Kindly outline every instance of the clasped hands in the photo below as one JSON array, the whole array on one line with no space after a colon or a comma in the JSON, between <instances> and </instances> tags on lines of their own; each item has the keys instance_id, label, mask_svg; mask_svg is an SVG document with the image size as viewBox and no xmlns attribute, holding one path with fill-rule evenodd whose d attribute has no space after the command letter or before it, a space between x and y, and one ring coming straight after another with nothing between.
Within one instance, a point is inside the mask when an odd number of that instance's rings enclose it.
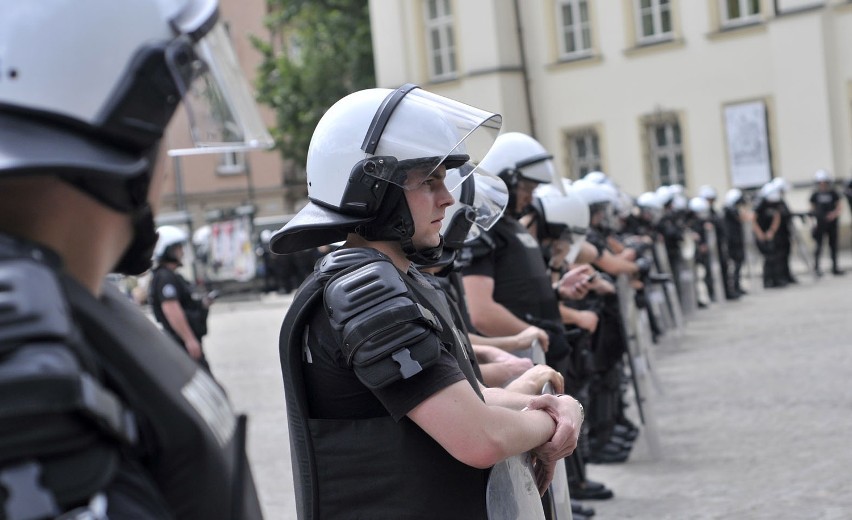
<instances>
[{"instance_id":1,"label":"clasped hands","mask_svg":"<svg viewBox=\"0 0 852 520\"><path fill-rule=\"evenodd\" d=\"M528 405L528 409L544 411L550 415L556 424L556 428L553 435L549 441L532 450L536 483L540 493L543 494L552 480L558 463L564 458L572 454L577 446L584 416L583 408L578 401L572 397L565 395L560 396L545 394L533 398Z\"/></svg>"}]
</instances>

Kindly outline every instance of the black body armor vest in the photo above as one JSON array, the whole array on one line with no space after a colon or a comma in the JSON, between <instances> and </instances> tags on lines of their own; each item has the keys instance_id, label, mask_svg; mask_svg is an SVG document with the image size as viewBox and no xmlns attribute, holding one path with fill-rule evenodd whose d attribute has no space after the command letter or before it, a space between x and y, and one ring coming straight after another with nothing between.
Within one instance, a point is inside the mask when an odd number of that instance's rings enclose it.
<instances>
[{"instance_id":1,"label":"black body armor vest","mask_svg":"<svg viewBox=\"0 0 852 520\"><path fill-rule=\"evenodd\" d=\"M318 419L310 416L304 381L305 326L316 311L320 313L324 286L333 273L323 272L318 267L299 290L282 325L280 340L280 351L287 407L298 518L302 520L365 519L486 519L485 489L489 472L460 463L407 417L396 423L391 416L362 419ZM427 280L416 274L412 277L402 276L413 300L431 310L442 322L443 330L439 335L444 346L455 358L472 387L481 396L468 353L455 334L448 311ZM347 249L348 264L338 266L341 270L376 261L377 255L388 261L386 257L371 249ZM356 258L355 251L364 252L360 258Z\"/></svg>"},{"instance_id":2,"label":"black body armor vest","mask_svg":"<svg viewBox=\"0 0 852 520\"><path fill-rule=\"evenodd\" d=\"M531 317L538 319L551 320L561 324L556 298L538 243L517 220L505 216L488 232L494 239L495 244L494 301L502 305L519 318L526 321Z\"/></svg>"},{"instance_id":3,"label":"black body armor vest","mask_svg":"<svg viewBox=\"0 0 852 520\"><path fill-rule=\"evenodd\" d=\"M25 349L51 338L79 360L79 372L66 372L60 381L45 367L34 367L28 384L42 384L49 403L29 402L34 416L22 417L22 422L44 417L46 422L56 413L60 398L69 401L63 412L88 427L79 433L81 442L95 437L104 448L123 451L153 480L175 518L188 519L256 520L262 517L245 451L245 418L235 418L223 390L159 329L128 298L107 282L99 299L61 271L61 267L39 260L47 254L36 246L0 237L0 274L8 283L3 285L20 303L5 316L5 336L17 337L18 348ZM84 497L100 491L109 486L109 479L84 490L81 476L102 464L99 458L89 458L88 451L71 445L66 453L77 458L78 466L52 466L57 460L57 443L39 446L35 437L29 445L22 447L46 475L54 475L55 489L44 490L55 495L72 486ZM51 320L32 320L33 310L50 309L40 314L52 316ZM66 323L64 330L48 326L50 322ZM4 412L4 418L9 421L16 419ZM15 276L16 269L27 276ZM12 377L3 382L16 384ZM23 364L17 370L29 369Z\"/></svg>"}]
</instances>

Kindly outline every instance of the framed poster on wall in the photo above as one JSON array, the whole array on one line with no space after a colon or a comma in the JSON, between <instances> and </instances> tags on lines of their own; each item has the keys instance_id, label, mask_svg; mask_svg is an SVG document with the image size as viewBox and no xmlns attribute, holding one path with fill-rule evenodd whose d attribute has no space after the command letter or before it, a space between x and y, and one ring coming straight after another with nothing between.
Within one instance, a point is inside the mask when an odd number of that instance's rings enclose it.
<instances>
[{"instance_id":1,"label":"framed poster on wall","mask_svg":"<svg viewBox=\"0 0 852 520\"><path fill-rule=\"evenodd\" d=\"M740 188L752 188L760 186L771 180L772 174L766 113L766 107L764 101L753 101L728 105L724 109L724 117L728 148L728 153L731 181L733 187Z\"/></svg>"}]
</instances>

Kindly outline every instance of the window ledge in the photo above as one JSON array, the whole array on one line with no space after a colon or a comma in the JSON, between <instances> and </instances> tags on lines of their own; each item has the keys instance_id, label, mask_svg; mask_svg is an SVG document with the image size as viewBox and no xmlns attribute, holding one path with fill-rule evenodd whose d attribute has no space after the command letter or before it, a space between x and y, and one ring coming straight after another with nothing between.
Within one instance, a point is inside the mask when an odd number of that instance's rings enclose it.
<instances>
[{"instance_id":1,"label":"window ledge","mask_svg":"<svg viewBox=\"0 0 852 520\"><path fill-rule=\"evenodd\" d=\"M722 25L718 30L707 34L707 38L711 40L725 39L726 38L753 34L766 31L767 25L763 19L741 23Z\"/></svg>"},{"instance_id":2,"label":"window ledge","mask_svg":"<svg viewBox=\"0 0 852 520\"><path fill-rule=\"evenodd\" d=\"M547 67L551 69L572 68L579 67L596 65L603 62L603 58L600 54L590 53L591 54L586 54L568 57L563 57L552 63Z\"/></svg>"},{"instance_id":3,"label":"window ledge","mask_svg":"<svg viewBox=\"0 0 852 520\"><path fill-rule=\"evenodd\" d=\"M216 167L216 174L223 176L232 176L239 175L245 173L245 165L220 165Z\"/></svg>"},{"instance_id":4,"label":"window ledge","mask_svg":"<svg viewBox=\"0 0 852 520\"><path fill-rule=\"evenodd\" d=\"M685 40L680 38L671 37L673 38L660 40L644 42L638 42L635 46L624 50L624 55L629 57L653 52L669 50L681 48L685 46Z\"/></svg>"},{"instance_id":5,"label":"window ledge","mask_svg":"<svg viewBox=\"0 0 852 520\"><path fill-rule=\"evenodd\" d=\"M429 84L431 85L444 84L452 82L459 81L460 77L456 74L451 75L447 75L439 77L433 77L429 79Z\"/></svg>"}]
</instances>

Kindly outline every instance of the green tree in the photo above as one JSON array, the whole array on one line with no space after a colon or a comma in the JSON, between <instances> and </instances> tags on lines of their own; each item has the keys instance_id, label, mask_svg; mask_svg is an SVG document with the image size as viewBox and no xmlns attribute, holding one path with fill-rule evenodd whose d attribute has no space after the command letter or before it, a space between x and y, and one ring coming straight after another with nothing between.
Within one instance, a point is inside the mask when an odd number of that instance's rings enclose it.
<instances>
[{"instance_id":1,"label":"green tree","mask_svg":"<svg viewBox=\"0 0 852 520\"><path fill-rule=\"evenodd\" d=\"M269 42L255 37L253 43L263 56L257 80L258 100L276 110L276 127L271 130L277 146L285 160L290 160L304 171L308 147L313 130L324 113L334 102L352 92L375 86L375 80L368 4L367 0L267 0L268 12L266 23L271 35Z\"/></svg>"}]
</instances>

